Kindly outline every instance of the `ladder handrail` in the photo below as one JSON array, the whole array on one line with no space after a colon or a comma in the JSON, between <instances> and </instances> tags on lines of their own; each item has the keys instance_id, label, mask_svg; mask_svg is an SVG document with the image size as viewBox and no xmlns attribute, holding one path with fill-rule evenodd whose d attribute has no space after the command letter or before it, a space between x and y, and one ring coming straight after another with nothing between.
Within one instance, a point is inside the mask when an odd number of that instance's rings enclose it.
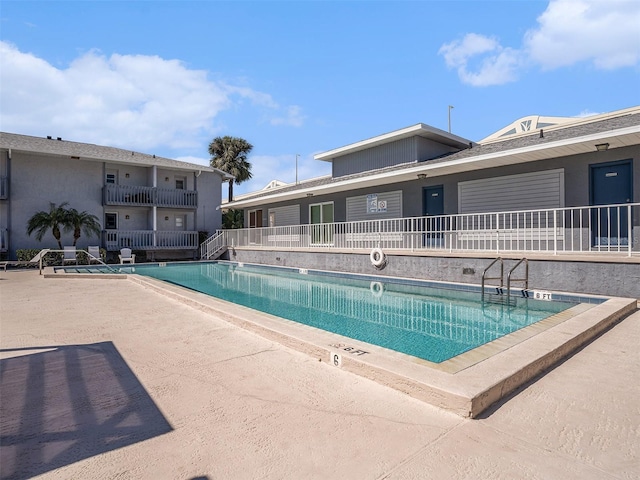
<instances>
[{"instance_id":1,"label":"ladder handrail","mask_svg":"<svg viewBox=\"0 0 640 480\"><path fill-rule=\"evenodd\" d=\"M498 257L488 266L484 269L482 277L481 285L481 289L482 301L484 301L485 289L485 280L493 280L500 279L500 288L503 288L504 282L503 284L504 270L504 262L502 257ZM499 261L500 263L500 277L487 277L486 275L489 270L492 266Z\"/></svg>"},{"instance_id":2,"label":"ladder handrail","mask_svg":"<svg viewBox=\"0 0 640 480\"><path fill-rule=\"evenodd\" d=\"M528 290L529 281L528 283L529 275L529 270L528 259L522 258L511 268L508 274L507 281L507 299L509 302L511 291L511 283L512 279L511 277L514 271L524 262L525 266L525 274L524 278L514 278L513 281L521 281L525 282L525 287L524 289Z\"/></svg>"}]
</instances>

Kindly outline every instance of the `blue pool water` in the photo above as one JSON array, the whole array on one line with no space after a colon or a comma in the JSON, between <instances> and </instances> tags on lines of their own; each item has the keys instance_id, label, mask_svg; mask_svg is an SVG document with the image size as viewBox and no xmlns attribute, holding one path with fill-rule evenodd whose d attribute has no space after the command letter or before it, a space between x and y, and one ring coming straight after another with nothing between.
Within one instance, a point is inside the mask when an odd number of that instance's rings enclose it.
<instances>
[{"instance_id":1,"label":"blue pool water","mask_svg":"<svg viewBox=\"0 0 640 480\"><path fill-rule=\"evenodd\" d=\"M428 287L421 281L406 281L323 272L308 273L292 269L222 263L177 263L173 264L136 265L122 270L180 285L221 299L367 343L376 345L438 363L496 339L571 307L576 303L543 301L517 297L515 306L481 301L480 291L471 287L467 291Z\"/></svg>"}]
</instances>

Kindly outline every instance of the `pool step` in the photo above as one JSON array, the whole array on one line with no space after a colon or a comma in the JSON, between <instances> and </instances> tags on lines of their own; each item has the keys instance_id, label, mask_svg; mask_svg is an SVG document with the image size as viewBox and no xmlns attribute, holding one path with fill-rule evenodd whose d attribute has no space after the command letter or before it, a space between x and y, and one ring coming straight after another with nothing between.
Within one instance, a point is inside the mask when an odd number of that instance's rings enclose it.
<instances>
[{"instance_id":1,"label":"pool step","mask_svg":"<svg viewBox=\"0 0 640 480\"><path fill-rule=\"evenodd\" d=\"M497 304L512 306L514 307L517 306L517 299L516 297L500 294L485 294L483 301L486 303L490 303Z\"/></svg>"}]
</instances>

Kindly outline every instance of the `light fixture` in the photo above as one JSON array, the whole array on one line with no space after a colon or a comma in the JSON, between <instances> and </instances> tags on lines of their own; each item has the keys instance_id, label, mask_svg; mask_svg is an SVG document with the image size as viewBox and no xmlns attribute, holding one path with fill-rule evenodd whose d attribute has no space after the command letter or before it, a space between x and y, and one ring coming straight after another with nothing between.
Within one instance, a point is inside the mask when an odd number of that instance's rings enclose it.
<instances>
[{"instance_id":1,"label":"light fixture","mask_svg":"<svg viewBox=\"0 0 640 480\"><path fill-rule=\"evenodd\" d=\"M126 173L125 176L126 178L130 178L130 174L128 173Z\"/></svg>"},{"instance_id":2,"label":"light fixture","mask_svg":"<svg viewBox=\"0 0 640 480\"><path fill-rule=\"evenodd\" d=\"M423 173L418 173L420 174L417 174L418 179L423 180L427 178L427 174Z\"/></svg>"},{"instance_id":3,"label":"light fixture","mask_svg":"<svg viewBox=\"0 0 640 480\"><path fill-rule=\"evenodd\" d=\"M604 151L608 150L609 146L609 143L603 143L601 144L596 144L595 146L598 152L599 151Z\"/></svg>"},{"instance_id":4,"label":"light fixture","mask_svg":"<svg viewBox=\"0 0 640 480\"><path fill-rule=\"evenodd\" d=\"M164 218L165 221L168 221L169 219L168 215L167 217L166 215Z\"/></svg>"},{"instance_id":5,"label":"light fixture","mask_svg":"<svg viewBox=\"0 0 640 480\"><path fill-rule=\"evenodd\" d=\"M128 220L130 219L130 216L129 215L125 215L125 219Z\"/></svg>"},{"instance_id":6,"label":"light fixture","mask_svg":"<svg viewBox=\"0 0 640 480\"><path fill-rule=\"evenodd\" d=\"M169 177L165 177L165 182L168 182L169 181Z\"/></svg>"}]
</instances>

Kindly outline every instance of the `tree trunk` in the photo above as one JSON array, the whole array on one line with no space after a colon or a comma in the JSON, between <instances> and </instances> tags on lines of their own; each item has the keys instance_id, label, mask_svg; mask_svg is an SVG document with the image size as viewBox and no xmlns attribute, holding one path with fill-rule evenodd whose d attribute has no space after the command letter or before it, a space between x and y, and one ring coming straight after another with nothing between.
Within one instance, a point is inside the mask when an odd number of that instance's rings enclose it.
<instances>
[{"instance_id":1,"label":"tree trunk","mask_svg":"<svg viewBox=\"0 0 640 480\"><path fill-rule=\"evenodd\" d=\"M60 250L64 249L63 248L61 242L61 237L60 230L56 227L55 226L52 230L53 235L55 239L56 239Z\"/></svg>"},{"instance_id":2,"label":"tree trunk","mask_svg":"<svg viewBox=\"0 0 640 480\"><path fill-rule=\"evenodd\" d=\"M232 202L233 200L233 185L234 181L235 180L231 179L229 181L229 187L228 202Z\"/></svg>"}]
</instances>

